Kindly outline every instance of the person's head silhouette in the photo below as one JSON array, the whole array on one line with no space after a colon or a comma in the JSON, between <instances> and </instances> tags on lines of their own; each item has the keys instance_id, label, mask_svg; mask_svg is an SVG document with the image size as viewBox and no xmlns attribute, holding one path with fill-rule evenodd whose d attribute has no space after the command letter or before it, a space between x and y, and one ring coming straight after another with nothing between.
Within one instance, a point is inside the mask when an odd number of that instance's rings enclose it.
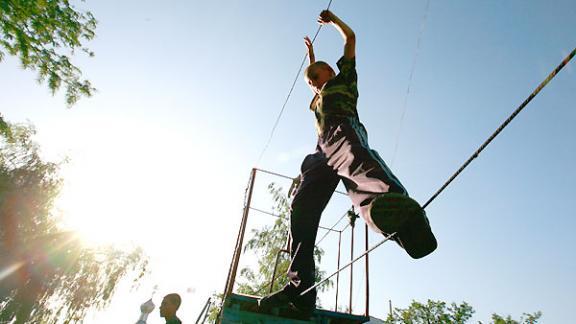
<instances>
[{"instance_id":1,"label":"person's head silhouette","mask_svg":"<svg viewBox=\"0 0 576 324\"><path fill-rule=\"evenodd\" d=\"M181 322L176 315L176 312L180 306L181 302L181 297L175 293L171 293L164 297L160 306L160 316L165 318L167 324L181 324Z\"/></svg>"}]
</instances>

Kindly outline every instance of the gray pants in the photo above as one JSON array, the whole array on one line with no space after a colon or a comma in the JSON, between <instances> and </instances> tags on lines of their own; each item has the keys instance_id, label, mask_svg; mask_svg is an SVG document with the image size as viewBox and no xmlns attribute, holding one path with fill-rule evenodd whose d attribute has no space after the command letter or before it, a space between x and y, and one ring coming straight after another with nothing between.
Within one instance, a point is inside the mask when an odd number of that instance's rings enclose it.
<instances>
[{"instance_id":1,"label":"gray pants","mask_svg":"<svg viewBox=\"0 0 576 324\"><path fill-rule=\"evenodd\" d=\"M301 292L314 284L315 280L315 267L313 255L317 232L321 215L337 186L340 180L342 180L355 207L369 226L377 232L381 232L374 224L370 216L370 204L375 197L387 192L409 194L400 182L392 173L377 153L368 146L366 130L357 118L344 118L328 123L323 136L319 137L316 152L307 156L304 160L301 167L301 182L296 191L291 206L290 227L292 264L288 274L290 281L285 290L291 293Z\"/></svg>"}]
</instances>

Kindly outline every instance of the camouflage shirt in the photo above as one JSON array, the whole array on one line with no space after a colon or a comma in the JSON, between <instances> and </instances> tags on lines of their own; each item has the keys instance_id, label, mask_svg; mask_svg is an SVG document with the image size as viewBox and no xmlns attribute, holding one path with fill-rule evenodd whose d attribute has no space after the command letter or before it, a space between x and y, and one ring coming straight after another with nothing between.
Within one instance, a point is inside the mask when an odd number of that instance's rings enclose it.
<instances>
[{"instance_id":1,"label":"camouflage shirt","mask_svg":"<svg viewBox=\"0 0 576 324\"><path fill-rule=\"evenodd\" d=\"M320 93L315 96L310 105L310 109L315 113L317 133L320 137L327 126L325 121L331 117L339 118L358 117L357 108L356 108L358 96L356 67L355 58L348 59L342 56L337 63L340 72L333 78L326 82Z\"/></svg>"}]
</instances>

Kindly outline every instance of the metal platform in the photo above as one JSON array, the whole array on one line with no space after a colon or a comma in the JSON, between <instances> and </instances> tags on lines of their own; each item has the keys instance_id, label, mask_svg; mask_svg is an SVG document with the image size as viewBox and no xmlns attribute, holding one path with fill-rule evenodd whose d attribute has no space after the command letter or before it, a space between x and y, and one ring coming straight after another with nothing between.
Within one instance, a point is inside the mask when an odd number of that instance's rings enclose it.
<instances>
[{"instance_id":1,"label":"metal platform","mask_svg":"<svg viewBox=\"0 0 576 324\"><path fill-rule=\"evenodd\" d=\"M304 324L308 323L327 324L355 324L366 323L370 321L370 317L349 314L317 309L309 320L304 320L291 317L289 313L285 312L281 309L275 309L269 314L257 313L257 297L237 294L231 294L226 299L223 308L221 323L226 324Z\"/></svg>"}]
</instances>

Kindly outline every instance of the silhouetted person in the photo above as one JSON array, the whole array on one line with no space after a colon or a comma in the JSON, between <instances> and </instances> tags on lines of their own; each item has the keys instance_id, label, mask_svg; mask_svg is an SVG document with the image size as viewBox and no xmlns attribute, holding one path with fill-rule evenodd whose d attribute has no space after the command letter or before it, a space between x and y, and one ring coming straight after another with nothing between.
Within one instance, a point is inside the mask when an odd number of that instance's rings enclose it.
<instances>
[{"instance_id":1,"label":"silhouetted person","mask_svg":"<svg viewBox=\"0 0 576 324\"><path fill-rule=\"evenodd\" d=\"M181 298L177 293L173 293L165 296L163 299L159 309L161 317L165 318L167 324L182 324L181 320L176 316L176 312L180 306L181 302Z\"/></svg>"}]
</instances>

